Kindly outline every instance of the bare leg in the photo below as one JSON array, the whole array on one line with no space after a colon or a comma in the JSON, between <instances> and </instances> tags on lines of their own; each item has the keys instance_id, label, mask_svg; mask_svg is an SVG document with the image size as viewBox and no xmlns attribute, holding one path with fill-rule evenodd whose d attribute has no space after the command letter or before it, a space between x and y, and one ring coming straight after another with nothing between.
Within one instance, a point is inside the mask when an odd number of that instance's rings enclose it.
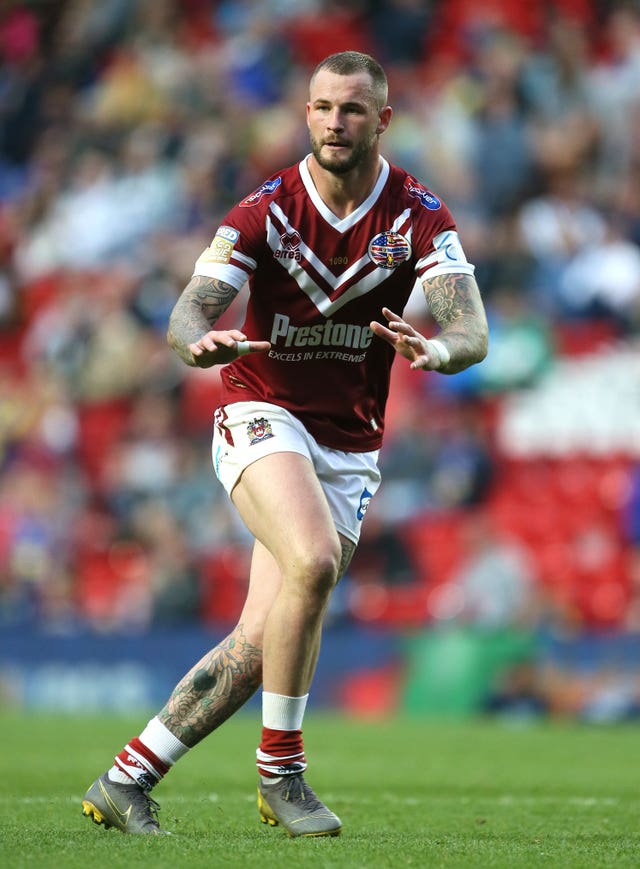
<instances>
[{"instance_id":1,"label":"bare leg","mask_svg":"<svg viewBox=\"0 0 640 869\"><path fill-rule=\"evenodd\" d=\"M182 742L191 748L224 722L252 696L260 685L262 676L262 650L247 642L242 624L239 624L219 645L205 655L182 679L175 687L167 703L159 713L157 718Z\"/></svg>"},{"instance_id":2,"label":"bare leg","mask_svg":"<svg viewBox=\"0 0 640 869\"><path fill-rule=\"evenodd\" d=\"M339 535L342 551L341 561L339 569L338 579L340 579L346 571L350 563L356 548L356 543L347 538ZM310 655L308 670L306 677L310 685L313 678L319 656L321 643L321 634L319 631L315 646Z\"/></svg>"},{"instance_id":3,"label":"bare leg","mask_svg":"<svg viewBox=\"0 0 640 869\"><path fill-rule=\"evenodd\" d=\"M259 542L255 544L252 560L248 595L238 624L226 638L194 665L175 687L168 701L158 715L161 722L184 744L192 747L217 728L240 708L258 689L262 680L262 638L264 623L280 584L277 566L268 552Z\"/></svg>"},{"instance_id":4,"label":"bare leg","mask_svg":"<svg viewBox=\"0 0 640 869\"><path fill-rule=\"evenodd\" d=\"M328 600L339 574L343 557L341 544L323 492L310 462L298 453L279 453L263 457L246 468L231 496L246 526L271 554L280 574L281 582L265 621L263 644L263 686L265 691L297 698L308 692L319 649L322 623Z\"/></svg>"}]
</instances>

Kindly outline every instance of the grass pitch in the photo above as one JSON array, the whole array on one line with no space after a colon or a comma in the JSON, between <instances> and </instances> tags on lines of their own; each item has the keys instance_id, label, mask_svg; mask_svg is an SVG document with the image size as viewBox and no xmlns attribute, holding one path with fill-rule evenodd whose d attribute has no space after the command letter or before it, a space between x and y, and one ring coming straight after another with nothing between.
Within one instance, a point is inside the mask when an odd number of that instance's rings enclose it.
<instances>
[{"instance_id":1,"label":"grass pitch","mask_svg":"<svg viewBox=\"0 0 640 869\"><path fill-rule=\"evenodd\" d=\"M495 721L447 722L399 718L369 723L310 713L304 727L310 765L309 779L318 793L342 818L345 830L340 838L289 840L281 829L260 825L255 805L255 775L253 761L260 722L252 715L239 715L182 760L153 794L162 804L161 821L172 837L132 837L96 826L81 815L80 799L90 782L110 764L114 753L147 722L145 715L133 719L0 715L0 866L13 867L144 867L180 869L195 867L346 867L637 867L640 863L640 778L638 774L639 727L596 727L562 724L511 725Z\"/></svg>"}]
</instances>

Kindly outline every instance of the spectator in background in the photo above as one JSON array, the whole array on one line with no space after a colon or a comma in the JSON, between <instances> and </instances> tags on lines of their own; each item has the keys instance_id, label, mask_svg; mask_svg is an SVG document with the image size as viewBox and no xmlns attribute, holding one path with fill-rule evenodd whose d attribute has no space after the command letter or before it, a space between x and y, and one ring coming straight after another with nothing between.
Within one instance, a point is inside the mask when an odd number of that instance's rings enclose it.
<instances>
[{"instance_id":1,"label":"spectator in background","mask_svg":"<svg viewBox=\"0 0 640 869\"><path fill-rule=\"evenodd\" d=\"M495 630L509 627L530 629L538 624L540 615L540 600L532 558L523 546L516 541L505 538L493 525L488 515L476 511L469 514L464 526L463 543L460 566L449 582L459 600L456 620L488 630Z\"/></svg>"},{"instance_id":2,"label":"spectator in background","mask_svg":"<svg viewBox=\"0 0 640 869\"><path fill-rule=\"evenodd\" d=\"M478 97L479 104L474 116L474 148L473 165L476 182L475 198L479 212L492 220L509 212L530 192L533 161L526 113L522 98L520 77L524 55L522 43L513 32L494 30L486 33L479 41L476 58Z\"/></svg>"},{"instance_id":3,"label":"spectator in background","mask_svg":"<svg viewBox=\"0 0 640 869\"><path fill-rule=\"evenodd\" d=\"M4 601L29 601L27 608L4 608L8 627L12 619L84 616L78 580L81 544L78 528L97 536L105 553L120 534L135 535L137 498L127 510L103 503L105 471L116 464L126 423L145 391L171 390L175 399L171 412L183 423L184 402L193 382L159 345L178 289L189 279L194 259L210 240L209 231L238 199L279 166L293 162L307 134L297 115L306 69L330 47L366 48L374 44L389 54L397 109L386 146L397 162L434 185L454 210L489 304L494 336L492 356L471 375L451 379L444 407L476 399L472 414L482 418L486 393L528 384L542 371L546 341L583 316L621 316L631 347L639 327L632 306L608 313L600 300L623 287L633 300L634 245L640 244L640 204L637 5L561 0L553 6L495 0L436 2L361 0L347 5L323 0L279 0L211 3L207 0L69 0L63 3L6 2L0 13L0 533ZM425 514L443 505L431 482L440 454L454 456L438 414L426 414L433 397L414 390L411 414L394 414L384 461L387 502L403 519L409 502ZM208 441L198 433L175 452L181 469L171 495L174 516L199 560L213 558L226 540L247 548L246 532L207 480L210 458ZM22 502L32 475L48 477L48 506L64 522L65 546L50 546L56 535L44 533L25 572ZM278 97L266 107L250 105L255 73L275 46L282 53L266 86ZM602 244L606 255L622 248L621 285L601 284L601 262L592 273L583 266ZM462 492L456 461L443 463L441 496ZM251 111L236 112L230 73L239 75ZM496 160L490 144L502 128L511 147ZM122 629L117 619L93 614L91 624L102 630ZM502 158L518 200L505 208L512 191L502 187ZM495 190L484 182L485 162L477 157L480 143L487 149L487 177L498 178ZM162 541L154 535L148 542L150 565ZM126 348L139 352L134 365L123 365ZM567 269L575 265L579 284L566 283ZM83 207L81 222L68 213L73 202ZM257 47L253 57L238 57L245 46ZM40 582L32 582L33 563L39 563ZM495 113L487 103L488 94L497 95ZM414 480L407 458L417 461Z\"/></svg>"}]
</instances>

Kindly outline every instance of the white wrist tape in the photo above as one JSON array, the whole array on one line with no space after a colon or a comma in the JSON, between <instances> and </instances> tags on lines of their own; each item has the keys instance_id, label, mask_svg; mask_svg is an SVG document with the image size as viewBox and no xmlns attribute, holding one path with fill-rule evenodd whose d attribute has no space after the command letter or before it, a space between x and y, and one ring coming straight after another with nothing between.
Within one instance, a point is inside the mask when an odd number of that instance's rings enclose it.
<instances>
[{"instance_id":1,"label":"white wrist tape","mask_svg":"<svg viewBox=\"0 0 640 869\"><path fill-rule=\"evenodd\" d=\"M450 354L448 350L444 344L440 341L436 339L429 339L429 343L434 347L440 358L440 366L446 365L450 360Z\"/></svg>"},{"instance_id":2,"label":"white wrist tape","mask_svg":"<svg viewBox=\"0 0 640 869\"><path fill-rule=\"evenodd\" d=\"M247 355L250 351L250 341L238 341L236 349L238 356Z\"/></svg>"}]
</instances>

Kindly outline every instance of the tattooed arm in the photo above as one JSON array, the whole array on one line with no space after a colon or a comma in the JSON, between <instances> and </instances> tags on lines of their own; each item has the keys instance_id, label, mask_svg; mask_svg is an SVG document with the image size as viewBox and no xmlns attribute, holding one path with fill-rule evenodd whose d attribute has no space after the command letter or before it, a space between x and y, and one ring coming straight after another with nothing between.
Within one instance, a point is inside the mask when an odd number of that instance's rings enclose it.
<instances>
[{"instance_id":1,"label":"tattooed arm","mask_svg":"<svg viewBox=\"0 0 640 869\"><path fill-rule=\"evenodd\" d=\"M382 312L388 322L387 326L372 321L371 327L375 334L390 343L394 349L410 361L413 369L437 370L446 374L454 374L484 359L488 350L488 328L484 309L477 283L472 276L456 272L425 279L423 285L426 299L432 314L441 330L435 339L427 339L399 316L386 307Z\"/></svg>"},{"instance_id":2,"label":"tattooed arm","mask_svg":"<svg viewBox=\"0 0 640 869\"><path fill-rule=\"evenodd\" d=\"M193 367L208 368L218 364L225 364L248 352L263 352L271 347L268 341L247 341L247 336L239 330L218 331L213 328L222 314L226 311L237 294L235 288L221 280L195 275L191 280L178 300L171 314L167 336L167 341L185 363Z\"/></svg>"},{"instance_id":3,"label":"tattooed arm","mask_svg":"<svg viewBox=\"0 0 640 869\"><path fill-rule=\"evenodd\" d=\"M429 308L441 331L436 338L443 343L451 357L450 362L439 369L445 373L455 373L483 360L488 353L488 329L485 312L478 287L474 277L466 274L447 274L424 280L423 287Z\"/></svg>"}]
</instances>

